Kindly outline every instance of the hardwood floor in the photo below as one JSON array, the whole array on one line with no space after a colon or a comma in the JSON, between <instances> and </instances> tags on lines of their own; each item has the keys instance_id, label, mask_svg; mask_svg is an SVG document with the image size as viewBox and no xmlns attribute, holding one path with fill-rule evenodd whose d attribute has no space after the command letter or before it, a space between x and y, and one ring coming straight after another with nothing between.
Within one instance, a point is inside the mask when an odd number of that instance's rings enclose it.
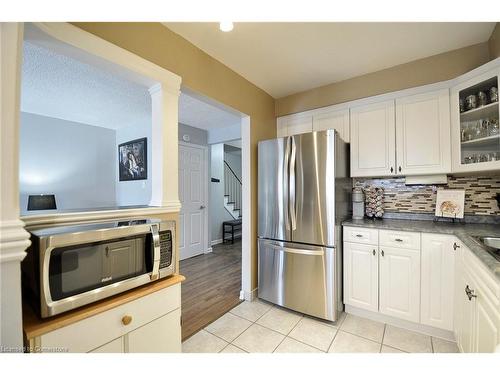
<instances>
[{"instance_id":1,"label":"hardwood floor","mask_svg":"<svg viewBox=\"0 0 500 375\"><path fill-rule=\"evenodd\" d=\"M180 262L180 273L187 278L182 285L182 337L183 341L223 315L240 303L239 294L241 287L241 241L237 240L234 244L221 244L213 246L213 252L184 260Z\"/></svg>"}]
</instances>

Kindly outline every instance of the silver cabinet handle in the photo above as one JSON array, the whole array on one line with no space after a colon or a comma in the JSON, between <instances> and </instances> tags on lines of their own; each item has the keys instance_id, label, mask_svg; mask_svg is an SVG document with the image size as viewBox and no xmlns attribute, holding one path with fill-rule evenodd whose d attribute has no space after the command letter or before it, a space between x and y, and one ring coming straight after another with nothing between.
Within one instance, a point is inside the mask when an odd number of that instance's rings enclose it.
<instances>
[{"instance_id":1,"label":"silver cabinet handle","mask_svg":"<svg viewBox=\"0 0 500 375\"><path fill-rule=\"evenodd\" d=\"M453 248L456 252L457 248L461 248L459 247L461 246L457 245L456 241L453 245Z\"/></svg>"},{"instance_id":2,"label":"silver cabinet handle","mask_svg":"<svg viewBox=\"0 0 500 375\"><path fill-rule=\"evenodd\" d=\"M356 234L356 237L361 238L364 236L360 234Z\"/></svg>"},{"instance_id":3,"label":"silver cabinet handle","mask_svg":"<svg viewBox=\"0 0 500 375\"><path fill-rule=\"evenodd\" d=\"M203 205L202 206L201 204L200 209L204 209L207 207Z\"/></svg>"},{"instance_id":4,"label":"silver cabinet handle","mask_svg":"<svg viewBox=\"0 0 500 375\"><path fill-rule=\"evenodd\" d=\"M471 298L475 298L478 296L474 294L474 290L469 288L468 284L467 286L466 284L465 291L465 292L470 302L473 299Z\"/></svg>"},{"instance_id":5,"label":"silver cabinet handle","mask_svg":"<svg viewBox=\"0 0 500 375\"><path fill-rule=\"evenodd\" d=\"M374 248L372 252L374 256L376 255L376 251Z\"/></svg>"},{"instance_id":6,"label":"silver cabinet handle","mask_svg":"<svg viewBox=\"0 0 500 375\"><path fill-rule=\"evenodd\" d=\"M381 254L384 258L385 254L383 250L382 249Z\"/></svg>"},{"instance_id":7,"label":"silver cabinet handle","mask_svg":"<svg viewBox=\"0 0 500 375\"><path fill-rule=\"evenodd\" d=\"M403 242L403 240L399 238L396 238L395 241L398 242Z\"/></svg>"}]
</instances>

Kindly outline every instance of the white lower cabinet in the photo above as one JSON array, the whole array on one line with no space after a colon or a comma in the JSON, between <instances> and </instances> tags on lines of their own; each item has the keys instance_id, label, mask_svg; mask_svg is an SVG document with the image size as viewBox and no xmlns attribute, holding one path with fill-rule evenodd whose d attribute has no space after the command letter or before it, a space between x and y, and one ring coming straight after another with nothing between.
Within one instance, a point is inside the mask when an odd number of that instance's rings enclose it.
<instances>
[{"instance_id":1,"label":"white lower cabinet","mask_svg":"<svg viewBox=\"0 0 500 375\"><path fill-rule=\"evenodd\" d=\"M181 287L179 283L154 292L65 326L30 339L30 346L41 348L48 351L52 348L61 348L73 353L81 353L85 352L98 353L181 352Z\"/></svg>"},{"instance_id":2,"label":"white lower cabinet","mask_svg":"<svg viewBox=\"0 0 500 375\"><path fill-rule=\"evenodd\" d=\"M378 246L346 242L344 245L344 279L345 291L344 302L350 305L372 311L378 311Z\"/></svg>"},{"instance_id":3,"label":"white lower cabinet","mask_svg":"<svg viewBox=\"0 0 500 375\"><path fill-rule=\"evenodd\" d=\"M90 351L90 353L123 353L125 352L124 347L124 337L118 337L120 338L114 340L95 349Z\"/></svg>"},{"instance_id":4,"label":"white lower cabinet","mask_svg":"<svg viewBox=\"0 0 500 375\"><path fill-rule=\"evenodd\" d=\"M384 320L397 319L419 324L422 330L428 334L429 330L450 335L454 334L461 352L472 353L483 353L500 352L500 282L480 260L460 241L453 235L432 234L401 231L376 230L372 228L344 227L344 303L349 307L366 310Z\"/></svg>"},{"instance_id":5,"label":"white lower cabinet","mask_svg":"<svg viewBox=\"0 0 500 375\"><path fill-rule=\"evenodd\" d=\"M384 314L398 318L414 322L419 322L420 310L420 250L384 247L380 247L379 265L380 282L379 280L380 302L379 311Z\"/></svg>"},{"instance_id":6,"label":"white lower cabinet","mask_svg":"<svg viewBox=\"0 0 500 375\"><path fill-rule=\"evenodd\" d=\"M181 330L176 328L179 327L182 310L178 309L157 319L150 323L131 332L127 336L127 352L136 353L177 353L181 352Z\"/></svg>"},{"instance_id":7,"label":"white lower cabinet","mask_svg":"<svg viewBox=\"0 0 500 375\"><path fill-rule=\"evenodd\" d=\"M460 258L457 262L456 272L457 272L455 295L456 300L455 307L455 333L460 351L470 353L491 353L500 350L500 283L489 274L470 251L462 245Z\"/></svg>"},{"instance_id":8,"label":"white lower cabinet","mask_svg":"<svg viewBox=\"0 0 500 375\"><path fill-rule=\"evenodd\" d=\"M423 233L421 243L421 292L420 296L421 302L421 323L438 328L450 331L453 330L453 309L455 277L455 255L458 244L454 236Z\"/></svg>"}]
</instances>

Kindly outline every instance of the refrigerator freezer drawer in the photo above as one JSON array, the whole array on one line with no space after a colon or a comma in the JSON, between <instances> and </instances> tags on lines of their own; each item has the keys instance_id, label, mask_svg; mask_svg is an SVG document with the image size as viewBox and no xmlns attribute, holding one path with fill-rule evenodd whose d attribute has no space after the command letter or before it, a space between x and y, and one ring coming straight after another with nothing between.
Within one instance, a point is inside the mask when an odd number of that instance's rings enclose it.
<instances>
[{"instance_id":1,"label":"refrigerator freezer drawer","mask_svg":"<svg viewBox=\"0 0 500 375\"><path fill-rule=\"evenodd\" d=\"M340 281L336 249L280 241L259 239L258 243L259 259L259 284L258 293L260 298L284 307L313 316L332 321L337 320L340 313L338 303L340 299Z\"/></svg>"}]
</instances>

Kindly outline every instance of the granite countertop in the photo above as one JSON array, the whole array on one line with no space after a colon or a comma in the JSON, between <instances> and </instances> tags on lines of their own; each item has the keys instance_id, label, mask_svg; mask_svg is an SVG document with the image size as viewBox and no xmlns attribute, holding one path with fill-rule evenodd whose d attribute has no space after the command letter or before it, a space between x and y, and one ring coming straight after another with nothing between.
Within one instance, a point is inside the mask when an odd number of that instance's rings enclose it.
<instances>
[{"instance_id":1,"label":"granite countertop","mask_svg":"<svg viewBox=\"0 0 500 375\"><path fill-rule=\"evenodd\" d=\"M349 226L391 230L445 234L454 235L468 247L495 276L500 283L500 261L496 260L486 249L486 246L473 237L482 236L487 236L500 237L500 224L469 224L442 222L436 222L428 220L394 219L382 219L378 220L366 219L357 220L351 219L343 222L342 226Z\"/></svg>"}]
</instances>

